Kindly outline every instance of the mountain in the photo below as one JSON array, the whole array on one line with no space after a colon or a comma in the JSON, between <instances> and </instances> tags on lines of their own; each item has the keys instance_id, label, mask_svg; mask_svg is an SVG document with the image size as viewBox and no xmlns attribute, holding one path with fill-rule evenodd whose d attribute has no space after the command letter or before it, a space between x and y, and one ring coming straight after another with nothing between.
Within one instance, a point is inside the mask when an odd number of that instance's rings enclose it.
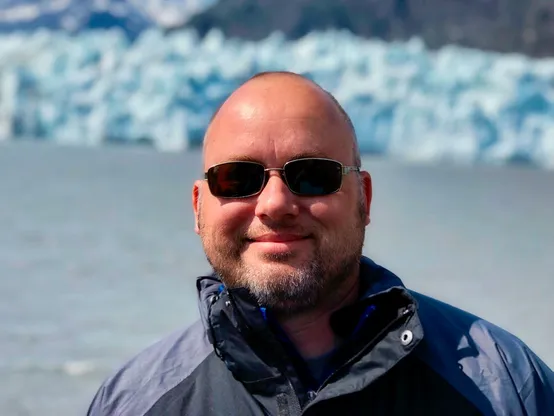
<instances>
[{"instance_id":1,"label":"mountain","mask_svg":"<svg viewBox=\"0 0 554 416\"><path fill-rule=\"evenodd\" d=\"M195 28L202 36L214 28L219 28L226 36L257 40L267 37L271 32L280 31L290 39L296 39L314 30L345 29L365 38L379 38L387 41L408 39L415 36L422 38L429 47L436 48L449 44L453 44L497 52L519 52L533 56L554 56L554 2L550 0L278 0L220 0L217 4L192 17L185 26Z\"/></svg>"},{"instance_id":2,"label":"mountain","mask_svg":"<svg viewBox=\"0 0 554 416\"><path fill-rule=\"evenodd\" d=\"M76 33L87 29L120 28L132 39L136 38L144 29L153 26L168 28L185 24L190 16L213 4L215 0L41 0L0 0L0 32L27 31L43 28L66 31L70 33Z\"/></svg>"},{"instance_id":3,"label":"mountain","mask_svg":"<svg viewBox=\"0 0 554 416\"><path fill-rule=\"evenodd\" d=\"M194 28L203 36L213 28L219 28L226 36L254 40L262 39L275 31L280 31L290 39L295 39L315 30L344 29L364 38L379 38L387 41L408 39L415 36L422 38L428 47L433 48L454 44L490 51L523 53L535 57L554 56L554 1L548 0L218 0L0 0L0 32L24 31L46 28L76 33L88 29L119 27L133 40L146 28L156 26L168 29Z\"/></svg>"}]
</instances>

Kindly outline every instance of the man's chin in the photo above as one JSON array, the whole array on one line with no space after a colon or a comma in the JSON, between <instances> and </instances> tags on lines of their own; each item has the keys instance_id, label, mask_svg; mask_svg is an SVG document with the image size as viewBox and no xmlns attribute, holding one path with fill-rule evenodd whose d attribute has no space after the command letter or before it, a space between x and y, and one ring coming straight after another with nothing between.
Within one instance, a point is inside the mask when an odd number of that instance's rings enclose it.
<instances>
[{"instance_id":1,"label":"man's chin","mask_svg":"<svg viewBox=\"0 0 554 416\"><path fill-rule=\"evenodd\" d=\"M315 277L303 270L285 265L270 265L265 267L257 268L257 273L250 274L249 280L243 284L248 288L261 305L268 307L277 313L286 315L308 309L313 307L318 296L318 282L314 281Z\"/></svg>"},{"instance_id":2,"label":"man's chin","mask_svg":"<svg viewBox=\"0 0 554 416\"><path fill-rule=\"evenodd\" d=\"M286 253L257 255L244 259L244 263L249 270L264 274L283 274L287 275L296 274L305 270L310 262L310 259L304 255L300 255L297 253L288 252Z\"/></svg>"}]
</instances>

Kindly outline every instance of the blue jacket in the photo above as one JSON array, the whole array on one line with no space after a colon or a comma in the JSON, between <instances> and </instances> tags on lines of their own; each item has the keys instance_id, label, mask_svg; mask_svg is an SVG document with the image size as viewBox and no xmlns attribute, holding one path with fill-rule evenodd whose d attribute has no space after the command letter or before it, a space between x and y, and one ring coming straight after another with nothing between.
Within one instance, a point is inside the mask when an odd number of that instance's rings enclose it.
<instances>
[{"instance_id":1,"label":"blue jacket","mask_svg":"<svg viewBox=\"0 0 554 416\"><path fill-rule=\"evenodd\" d=\"M360 266L361 297L355 304L336 312L331 319L332 327L345 342L329 360L327 372L322 380L315 380L306 365L264 312L244 289L227 290L215 276L200 277L197 282L201 319L186 330L177 332L147 349L122 367L101 386L89 409L88 416L267 415L506 415L554 416L554 374L522 341L498 327L466 312L405 288L399 277L364 257Z\"/></svg>"}]
</instances>

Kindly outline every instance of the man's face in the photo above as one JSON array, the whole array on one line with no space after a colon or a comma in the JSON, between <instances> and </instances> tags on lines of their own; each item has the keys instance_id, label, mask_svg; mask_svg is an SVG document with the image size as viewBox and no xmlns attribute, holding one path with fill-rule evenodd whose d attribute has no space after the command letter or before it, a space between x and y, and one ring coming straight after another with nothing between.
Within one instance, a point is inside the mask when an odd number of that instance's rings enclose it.
<instances>
[{"instance_id":1,"label":"man's face","mask_svg":"<svg viewBox=\"0 0 554 416\"><path fill-rule=\"evenodd\" d=\"M193 201L196 217L196 230L199 234L209 262L228 287L247 287L261 304L283 313L293 313L312 308L339 288L347 278L356 277L369 213L371 194L371 183L368 173L351 173L344 176L341 190L335 194L318 197L297 196L290 191L277 172L272 171L261 194L243 199L220 199L211 194L205 181L197 181L193 193ZM299 157L322 157L337 160L346 165L354 165L351 136L345 122L322 92L309 85L296 82L292 85L271 85L264 89L248 86L225 104L209 129L205 150L204 170L217 163L235 160L255 160L268 168L281 168L286 162Z\"/></svg>"}]
</instances>

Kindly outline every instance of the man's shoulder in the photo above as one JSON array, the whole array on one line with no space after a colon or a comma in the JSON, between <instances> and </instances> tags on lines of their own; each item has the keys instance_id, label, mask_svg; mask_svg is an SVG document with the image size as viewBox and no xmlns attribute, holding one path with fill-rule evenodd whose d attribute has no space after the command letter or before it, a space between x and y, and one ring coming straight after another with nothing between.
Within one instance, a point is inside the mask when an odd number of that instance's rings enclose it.
<instances>
[{"instance_id":1,"label":"man's shoulder","mask_svg":"<svg viewBox=\"0 0 554 416\"><path fill-rule=\"evenodd\" d=\"M488 349L493 348L495 353L509 356L529 350L528 346L519 338L507 330L474 314L442 301L410 290L418 304L418 308L425 332L434 337L438 337L437 341L454 342L458 349L466 349L467 354L471 348L474 353ZM491 356L493 351L489 350L487 355Z\"/></svg>"},{"instance_id":2,"label":"man's shoulder","mask_svg":"<svg viewBox=\"0 0 554 416\"><path fill-rule=\"evenodd\" d=\"M187 328L172 333L144 350L130 360L104 382L97 393L89 409L89 416L112 415L136 415L143 414L158 401L161 397L190 376L213 351L201 322L197 321Z\"/></svg>"},{"instance_id":3,"label":"man's shoulder","mask_svg":"<svg viewBox=\"0 0 554 416\"><path fill-rule=\"evenodd\" d=\"M464 310L430 297L411 291L418 304L419 314L426 340L420 352L425 361L452 383L458 383L461 389L467 388L469 397L473 394L470 388L460 376L468 377L490 401L497 411L508 406L522 407L530 414L538 414L533 411L544 410L554 411L554 374L542 360L519 338L507 330Z\"/></svg>"}]
</instances>

